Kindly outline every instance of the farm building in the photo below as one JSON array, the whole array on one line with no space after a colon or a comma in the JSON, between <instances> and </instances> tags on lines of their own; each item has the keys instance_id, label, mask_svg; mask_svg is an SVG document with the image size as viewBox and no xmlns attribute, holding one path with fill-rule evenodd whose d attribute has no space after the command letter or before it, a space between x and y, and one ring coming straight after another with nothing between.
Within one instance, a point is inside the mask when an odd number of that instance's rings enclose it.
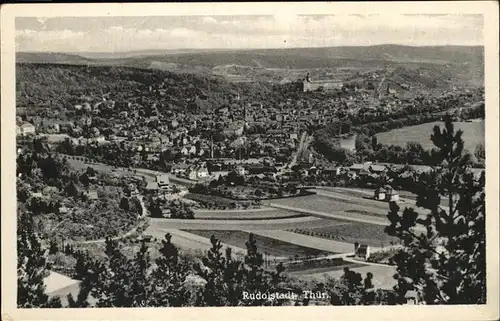
<instances>
[{"instance_id":1,"label":"farm building","mask_svg":"<svg viewBox=\"0 0 500 321\"><path fill-rule=\"evenodd\" d=\"M375 194L374 196L376 200L385 200L386 196L386 191L383 187L379 187L375 190Z\"/></svg>"},{"instance_id":2,"label":"farm building","mask_svg":"<svg viewBox=\"0 0 500 321\"><path fill-rule=\"evenodd\" d=\"M387 185L383 187L385 188L386 194L385 192L386 199L385 197L386 201L390 202L395 201L393 202L399 201L399 195L396 190L391 187L393 186Z\"/></svg>"},{"instance_id":3,"label":"farm building","mask_svg":"<svg viewBox=\"0 0 500 321\"><path fill-rule=\"evenodd\" d=\"M370 248L368 245L364 244L358 244L357 242L354 244L355 248L355 257L359 259L367 260L370 256Z\"/></svg>"}]
</instances>

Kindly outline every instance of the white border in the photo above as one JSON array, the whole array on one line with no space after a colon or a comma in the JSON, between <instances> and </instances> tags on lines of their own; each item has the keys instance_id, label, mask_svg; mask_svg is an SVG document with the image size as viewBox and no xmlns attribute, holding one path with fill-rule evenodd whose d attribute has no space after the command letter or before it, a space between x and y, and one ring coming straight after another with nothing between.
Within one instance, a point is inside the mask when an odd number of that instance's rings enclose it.
<instances>
[{"instance_id":1,"label":"white border","mask_svg":"<svg viewBox=\"0 0 500 321\"><path fill-rule=\"evenodd\" d=\"M366 2L348 3L174 3L165 4L153 3L101 4L14 4L1 6L1 94L1 125L2 149L1 164L2 190L1 214L2 230L2 319L23 320L59 320L78 319L159 320L167 318L197 320L239 319L244 320L329 320L333 319L352 320L372 319L377 320L499 320L499 210L498 202L499 190L498 154L499 120L498 76L499 60L498 3L493 1L444 1L440 2L378 2L374 4ZM14 17L103 16L139 16L198 15L270 15L284 12L298 14L319 14L422 13L469 13L484 14L486 114L486 168L487 174L486 187L487 213L486 217L487 235L487 250L488 304L483 306L412 306L382 307L288 307L265 308L169 308L87 309L55 309L33 310L16 308L16 237L15 170L15 81L15 34Z\"/></svg>"}]
</instances>

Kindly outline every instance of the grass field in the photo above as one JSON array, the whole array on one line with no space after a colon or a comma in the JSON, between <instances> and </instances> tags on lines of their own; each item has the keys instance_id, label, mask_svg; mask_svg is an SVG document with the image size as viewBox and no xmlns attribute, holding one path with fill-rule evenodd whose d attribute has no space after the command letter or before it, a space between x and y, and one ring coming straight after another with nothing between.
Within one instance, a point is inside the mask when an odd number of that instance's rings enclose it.
<instances>
[{"instance_id":1,"label":"grass field","mask_svg":"<svg viewBox=\"0 0 500 321\"><path fill-rule=\"evenodd\" d=\"M356 242L372 246L379 247L391 245L391 241L395 242L399 239L390 236L385 233L383 226L361 223L353 223L355 222L347 224L334 226L329 226L314 228L303 228L299 227L289 230L295 233L313 236L315 237L346 242L347 243L352 243Z\"/></svg>"},{"instance_id":2,"label":"grass field","mask_svg":"<svg viewBox=\"0 0 500 321\"><path fill-rule=\"evenodd\" d=\"M283 210L275 209L269 209L271 210L259 211L248 210L242 211L227 210L215 211L195 211L195 217L198 219L206 219L235 220L254 220L273 219L288 218L303 217L303 214Z\"/></svg>"},{"instance_id":3,"label":"grass field","mask_svg":"<svg viewBox=\"0 0 500 321\"><path fill-rule=\"evenodd\" d=\"M406 142L419 142L426 150L435 147L430 139L434 125L440 125L443 127L442 122L433 122L396 129L388 132L380 133L376 135L379 143L390 145L406 146ZM483 120L482 122L458 122L454 123L455 130L460 129L464 131L463 137L466 148L473 152L475 149L476 145L485 143L485 124Z\"/></svg>"},{"instance_id":4,"label":"grass field","mask_svg":"<svg viewBox=\"0 0 500 321\"><path fill-rule=\"evenodd\" d=\"M366 199L359 197L340 196L338 197L329 197L318 195L310 195L312 196L307 196L292 198L273 200L273 203L304 209L328 213L358 213L373 216L378 216L378 217L387 215L388 209L387 203L379 202L374 200Z\"/></svg>"},{"instance_id":5,"label":"grass field","mask_svg":"<svg viewBox=\"0 0 500 321\"><path fill-rule=\"evenodd\" d=\"M202 219L187 220L173 219L168 219L152 218L150 221L150 229L185 229L208 230L282 230L294 228L298 226L306 228L313 228L339 224L339 220L322 219L314 217L299 217L295 218L281 218L265 220L228 220L214 219L210 220Z\"/></svg>"},{"instance_id":6,"label":"grass field","mask_svg":"<svg viewBox=\"0 0 500 321\"><path fill-rule=\"evenodd\" d=\"M332 253L301 246L258 235L254 235L256 240L258 249L260 253L266 253L273 256L286 257L290 258L327 255ZM184 231L204 237L209 238L213 235L222 242L231 245L242 248L246 248L245 243L248 241L249 233L241 231L213 230L184 230Z\"/></svg>"},{"instance_id":7,"label":"grass field","mask_svg":"<svg viewBox=\"0 0 500 321\"><path fill-rule=\"evenodd\" d=\"M362 267L366 266L365 264L348 262L340 258L336 259L329 259L313 260L304 262L289 264L285 266L286 270L285 271L293 275L299 275L316 274L334 271L343 270L345 267L354 268Z\"/></svg>"}]
</instances>

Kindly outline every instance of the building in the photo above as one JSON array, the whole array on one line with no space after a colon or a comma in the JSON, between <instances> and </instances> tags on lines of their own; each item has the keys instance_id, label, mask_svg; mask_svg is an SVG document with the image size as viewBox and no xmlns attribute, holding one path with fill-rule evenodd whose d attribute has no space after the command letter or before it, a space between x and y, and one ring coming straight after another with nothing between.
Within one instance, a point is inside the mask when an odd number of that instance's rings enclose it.
<instances>
[{"instance_id":1,"label":"building","mask_svg":"<svg viewBox=\"0 0 500 321\"><path fill-rule=\"evenodd\" d=\"M26 122L19 126L19 129L16 128L16 133L17 133L24 136L27 135L31 134L35 134L35 126L30 123Z\"/></svg>"},{"instance_id":2,"label":"building","mask_svg":"<svg viewBox=\"0 0 500 321\"><path fill-rule=\"evenodd\" d=\"M341 89L343 85L343 83L339 81L333 80L325 80L311 81L308 73L302 83L303 85L303 92L310 92L320 90L326 90L324 91L330 90Z\"/></svg>"},{"instance_id":3,"label":"building","mask_svg":"<svg viewBox=\"0 0 500 321\"><path fill-rule=\"evenodd\" d=\"M159 186L157 182L152 181L148 181L145 190L148 192L153 193L159 190Z\"/></svg>"},{"instance_id":4,"label":"building","mask_svg":"<svg viewBox=\"0 0 500 321\"><path fill-rule=\"evenodd\" d=\"M379 187L375 190L375 194L374 196L376 200L385 200L386 198L386 191L383 187Z\"/></svg>"},{"instance_id":5,"label":"building","mask_svg":"<svg viewBox=\"0 0 500 321\"><path fill-rule=\"evenodd\" d=\"M364 244L360 244L356 242L355 244L354 242L355 254L355 258L366 260L370 257L370 248L368 245Z\"/></svg>"},{"instance_id":6,"label":"building","mask_svg":"<svg viewBox=\"0 0 500 321\"><path fill-rule=\"evenodd\" d=\"M386 190L385 199L386 201L390 202L394 201L395 202L399 201L399 195L396 190L392 188L393 187L389 185L385 185L384 188Z\"/></svg>"},{"instance_id":7,"label":"building","mask_svg":"<svg viewBox=\"0 0 500 321\"><path fill-rule=\"evenodd\" d=\"M188 177L190 180L194 180L205 179L209 177L209 173L207 168L203 166L196 166L188 170Z\"/></svg>"},{"instance_id":8,"label":"building","mask_svg":"<svg viewBox=\"0 0 500 321\"><path fill-rule=\"evenodd\" d=\"M242 166L237 166L235 169L235 171L238 175L243 176L245 175L246 171L244 167Z\"/></svg>"},{"instance_id":9,"label":"building","mask_svg":"<svg viewBox=\"0 0 500 321\"><path fill-rule=\"evenodd\" d=\"M91 189L89 190L85 193L89 200L96 200L98 199L98 195L97 190L93 189Z\"/></svg>"},{"instance_id":10,"label":"building","mask_svg":"<svg viewBox=\"0 0 500 321\"><path fill-rule=\"evenodd\" d=\"M413 290L410 290L405 293L406 304L407 303L409 305L414 305L418 304L418 294L417 292Z\"/></svg>"},{"instance_id":11,"label":"building","mask_svg":"<svg viewBox=\"0 0 500 321\"><path fill-rule=\"evenodd\" d=\"M156 176L156 183L157 183L159 188L161 189L168 188L166 187L170 184L169 177L168 175L158 175L160 176Z\"/></svg>"}]
</instances>

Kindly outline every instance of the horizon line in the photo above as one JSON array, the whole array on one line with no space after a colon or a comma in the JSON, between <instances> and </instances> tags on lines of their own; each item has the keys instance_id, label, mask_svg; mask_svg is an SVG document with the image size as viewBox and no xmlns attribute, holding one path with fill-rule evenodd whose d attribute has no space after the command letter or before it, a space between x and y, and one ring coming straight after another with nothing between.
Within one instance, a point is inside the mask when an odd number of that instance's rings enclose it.
<instances>
[{"instance_id":1,"label":"horizon line","mask_svg":"<svg viewBox=\"0 0 500 321\"><path fill-rule=\"evenodd\" d=\"M435 47L484 47L484 44L471 45L453 44L431 45L411 45L392 43L386 43L382 44L356 45L325 46L292 47L276 47L268 48L264 47L258 48L241 47L237 48L222 48L218 47L212 48L174 48L156 49L150 48L125 51L42 51L30 51L16 50L15 53L49 53L72 54L90 53L97 54L123 54L150 51L173 51L177 50L194 51L208 51L212 50L223 51L242 51L265 50L309 49L335 48L360 47L372 47L389 46L412 47L416 48Z\"/></svg>"}]
</instances>

